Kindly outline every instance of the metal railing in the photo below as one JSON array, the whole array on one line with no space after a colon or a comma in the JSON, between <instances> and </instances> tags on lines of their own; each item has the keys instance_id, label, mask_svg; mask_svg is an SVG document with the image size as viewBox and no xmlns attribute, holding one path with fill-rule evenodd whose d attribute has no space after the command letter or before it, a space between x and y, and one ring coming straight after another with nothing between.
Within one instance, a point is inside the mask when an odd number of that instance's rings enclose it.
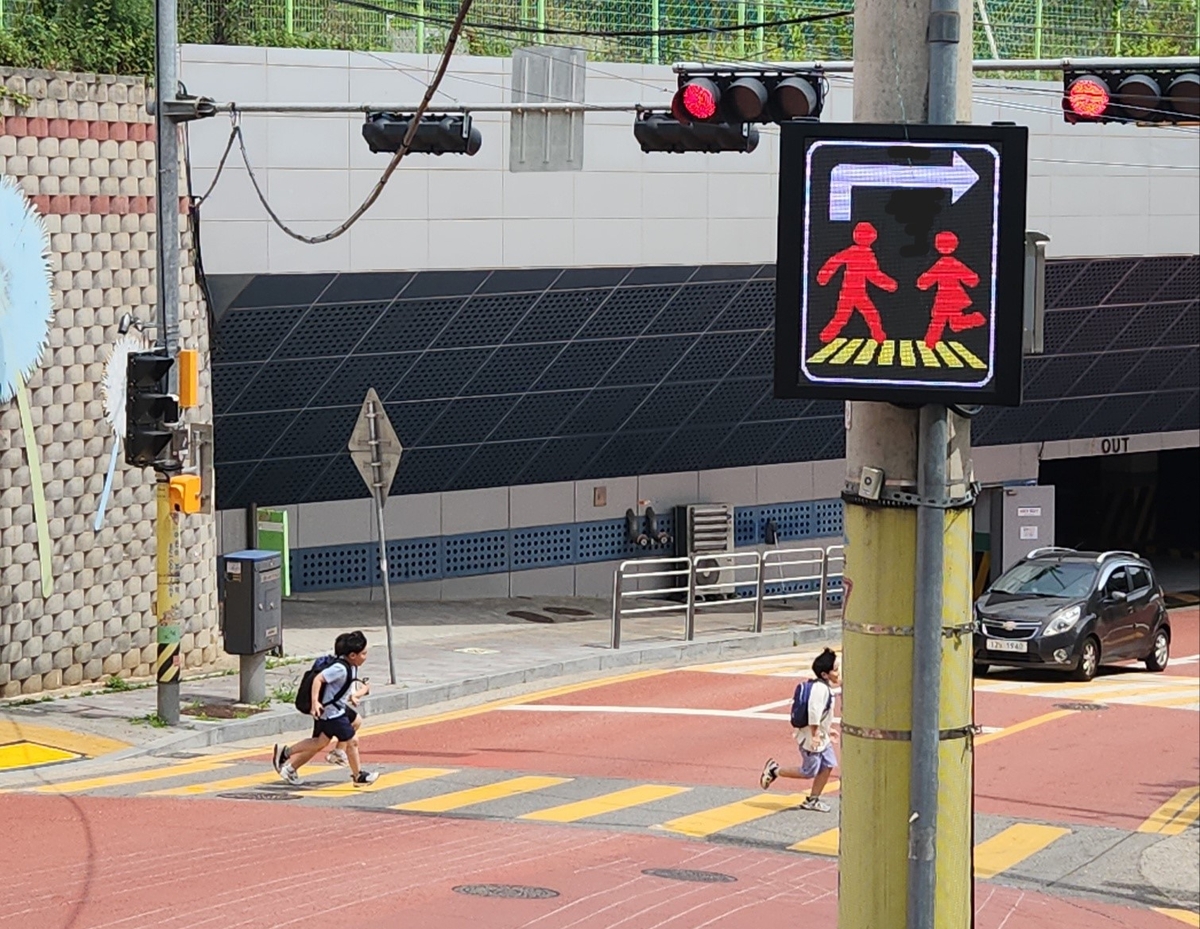
<instances>
[{"instance_id":1,"label":"metal railing","mask_svg":"<svg viewBox=\"0 0 1200 929\"><path fill-rule=\"evenodd\" d=\"M768 602L817 598L817 625L825 625L830 594L843 590L844 547L836 545L822 548L772 549L766 552L746 551L623 561L614 572L610 648L620 649L623 619L664 614L682 614L685 641L694 640L696 614L700 610L747 602L753 606L752 632L763 631L765 607Z\"/></svg>"}]
</instances>

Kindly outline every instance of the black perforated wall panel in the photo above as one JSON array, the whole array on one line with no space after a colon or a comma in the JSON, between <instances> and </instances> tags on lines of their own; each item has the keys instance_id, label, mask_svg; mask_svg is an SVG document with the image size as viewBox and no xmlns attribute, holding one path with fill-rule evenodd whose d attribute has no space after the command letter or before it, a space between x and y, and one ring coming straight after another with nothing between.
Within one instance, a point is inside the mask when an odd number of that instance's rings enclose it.
<instances>
[{"instance_id":1,"label":"black perforated wall panel","mask_svg":"<svg viewBox=\"0 0 1200 929\"><path fill-rule=\"evenodd\" d=\"M777 400L771 394L774 298L772 265L257 276L248 280L227 306L218 306L213 372L219 507L345 499L366 493L344 447L366 389L376 387L406 448L394 494L832 458L845 453L841 405ZM1200 258L1166 257L1052 261L1047 268L1046 354L1026 360L1024 406L981 413L974 427L974 443L987 445L1197 428L1200 367Z\"/></svg>"}]
</instances>

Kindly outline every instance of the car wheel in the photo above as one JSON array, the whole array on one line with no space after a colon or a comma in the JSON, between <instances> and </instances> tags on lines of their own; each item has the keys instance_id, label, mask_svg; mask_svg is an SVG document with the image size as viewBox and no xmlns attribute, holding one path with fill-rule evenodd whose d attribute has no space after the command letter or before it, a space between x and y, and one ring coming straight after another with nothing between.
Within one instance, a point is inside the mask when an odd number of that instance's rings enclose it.
<instances>
[{"instance_id":1,"label":"car wheel","mask_svg":"<svg viewBox=\"0 0 1200 929\"><path fill-rule=\"evenodd\" d=\"M980 663L976 662L974 665L974 676L977 678L986 676L990 670L990 665L985 663Z\"/></svg>"},{"instance_id":2,"label":"car wheel","mask_svg":"<svg viewBox=\"0 0 1200 929\"><path fill-rule=\"evenodd\" d=\"M1170 639L1168 629L1160 628L1155 633L1151 653L1143 660L1149 671L1158 672L1165 670L1169 661Z\"/></svg>"},{"instance_id":3,"label":"car wheel","mask_svg":"<svg viewBox=\"0 0 1200 929\"><path fill-rule=\"evenodd\" d=\"M1100 646L1098 641L1094 636L1090 636L1084 641L1081 651L1078 665L1072 675L1073 680L1085 682L1090 681L1096 676L1100 662Z\"/></svg>"}]
</instances>

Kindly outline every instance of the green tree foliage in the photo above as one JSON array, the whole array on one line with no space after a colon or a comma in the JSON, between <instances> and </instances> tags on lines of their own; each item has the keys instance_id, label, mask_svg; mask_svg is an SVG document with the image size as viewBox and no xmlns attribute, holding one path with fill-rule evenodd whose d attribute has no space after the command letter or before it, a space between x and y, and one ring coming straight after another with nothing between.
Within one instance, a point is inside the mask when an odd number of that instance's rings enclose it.
<instances>
[{"instance_id":1,"label":"green tree foliage","mask_svg":"<svg viewBox=\"0 0 1200 929\"><path fill-rule=\"evenodd\" d=\"M153 61L154 16L152 0L33 0L9 13L0 32L0 63L20 67L72 70L112 74L145 74Z\"/></svg>"}]
</instances>

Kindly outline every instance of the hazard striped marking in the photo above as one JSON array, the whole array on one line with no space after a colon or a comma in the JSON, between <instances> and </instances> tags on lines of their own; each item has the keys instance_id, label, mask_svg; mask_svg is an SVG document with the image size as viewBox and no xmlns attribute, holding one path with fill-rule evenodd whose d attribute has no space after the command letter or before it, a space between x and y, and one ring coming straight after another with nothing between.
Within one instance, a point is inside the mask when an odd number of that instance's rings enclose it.
<instances>
[{"instance_id":1,"label":"hazard striped marking","mask_svg":"<svg viewBox=\"0 0 1200 929\"><path fill-rule=\"evenodd\" d=\"M552 807L523 815L521 819L548 822L564 823L575 822L668 798L688 791L692 788L667 785L641 785L592 798Z\"/></svg>"},{"instance_id":2,"label":"hazard striped marking","mask_svg":"<svg viewBox=\"0 0 1200 929\"><path fill-rule=\"evenodd\" d=\"M351 796L360 793L370 793L420 782L456 773L457 769L437 768L411 768L402 771L383 773L372 784L356 785L348 780L314 789L303 793L306 798L322 799Z\"/></svg>"},{"instance_id":3,"label":"hazard striped marking","mask_svg":"<svg viewBox=\"0 0 1200 929\"><path fill-rule=\"evenodd\" d=\"M1180 790L1169 800L1152 813L1150 817L1138 827L1138 832L1166 835L1179 835L1200 818L1200 786L1192 786Z\"/></svg>"},{"instance_id":4,"label":"hazard striped marking","mask_svg":"<svg viewBox=\"0 0 1200 929\"><path fill-rule=\"evenodd\" d=\"M782 795L763 794L671 820L658 827L663 830L699 838L706 837L730 828L762 818L781 811L797 808L806 799L804 794L790 794Z\"/></svg>"},{"instance_id":5,"label":"hazard striped marking","mask_svg":"<svg viewBox=\"0 0 1200 929\"><path fill-rule=\"evenodd\" d=\"M1070 833L1070 829L1036 824L1019 823L1009 827L998 834L976 846L974 850L975 876L982 879L994 877L1047 847L1059 838Z\"/></svg>"},{"instance_id":6,"label":"hazard striped marking","mask_svg":"<svg viewBox=\"0 0 1200 929\"><path fill-rule=\"evenodd\" d=\"M441 813L548 788L570 782L572 778L534 776L522 776L483 786L453 792L391 807L392 809L414 812Z\"/></svg>"},{"instance_id":7,"label":"hazard striped marking","mask_svg":"<svg viewBox=\"0 0 1200 929\"><path fill-rule=\"evenodd\" d=\"M20 741L0 746L0 771L37 766L72 760L81 757L79 754L29 741Z\"/></svg>"},{"instance_id":8,"label":"hazard striped marking","mask_svg":"<svg viewBox=\"0 0 1200 929\"><path fill-rule=\"evenodd\" d=\"M1176 920L1188 926L1200 928L1200 913L1191 911L1173 908L1165 908L1153 907L1152 909L1160 914Z\"/></svg>"},{"instance_id":9,"label":"hazard striped marking","mask_svg":"<svg viewBox=\"0 0 1200 929\"><path fill-rule=\"evenodd\" d=\"M210 761L196 761L167 767L136 771L41 786L34 788L34 792L55 794L60 793L70 793L114 787L206 773L227 768L227 764Z\"/></svg>"}]
</instances>

